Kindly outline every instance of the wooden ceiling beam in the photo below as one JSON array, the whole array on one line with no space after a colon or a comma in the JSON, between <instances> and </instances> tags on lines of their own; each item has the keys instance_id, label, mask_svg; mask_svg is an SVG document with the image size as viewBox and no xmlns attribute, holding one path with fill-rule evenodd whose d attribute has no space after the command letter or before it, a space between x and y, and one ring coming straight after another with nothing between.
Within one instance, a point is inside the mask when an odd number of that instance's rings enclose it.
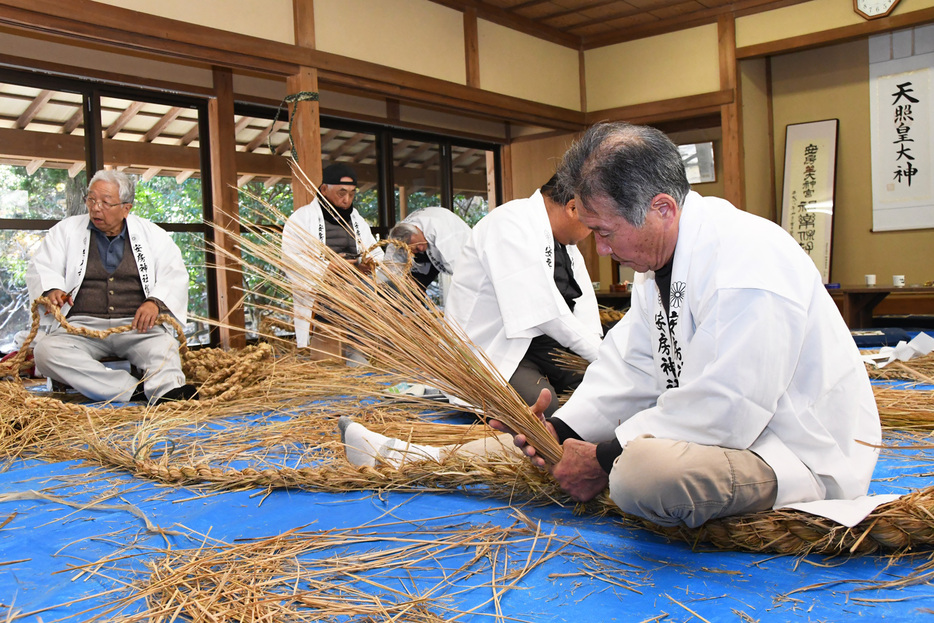
<instances>
[{"instance_id":1,"label":"wooden ceiling beam","mask_svg":"<svg viewBox=\"0 0 934 623\"><path fill-rule=\"evenodd\" d=\"M25 129L39 113L44 106L52 98L53 92L49 90L41 90L26 109L15 122L15 127L19 129Z\"/></svg>"},{"instance_id":2,"label":"wooden ceiling beam","mask_svg":"<svg viewBox=\"0 0 934 623\"><path fill-rule=\"evenodd\" d=\"M264 177L273 176L283 178L292 178L292 172L288 159L283 157L269 154L242 152L236 152L235 161L238 174L243 175L249 174L259 177Z\"/></svg>"},{"instance_id":3,"label":"wooden ceiling beam","mask_svg":"<svg viewBox=\"0 0 934 623\"><path fill-rule=\"evenodd\" d=\"M39 159L69 161L84 161L85 157L84 142L85 137L36 132L10 128L0 128L0 154L12 157L31 159Z\"/></svg>"},{"instance_id":4,"label":"wooden ceiling beam","mask_svg":"<svg viewBox=\"0 0 934 623\"><path fill-rule=\"evenodd\" d=\"M29 162L25 167L27 175L31 175L35 173L46 161L45 159L36 159Z\"/></svg>"},{"instance_id":5,"label":"wooden ceiling beam","mask_svg":"<svg viewBox=\"0 0 934 623\"><path fill-rule=\"evenodd\" d=\"M132 101L122 113L118 116L116 120L107 127L105 134L107 138L112 138L118 134L136 115L143 106L145 102L136 101Z\"/></svg>"},{"instance_id":6,"label":"wooden ceiling beam","mask_svg":"<svg viewBox=\"0 0 934 623\"><path fill-rule=\"evenodd\" d=\"M331 160L335 160L348 152L352 148L362 141L367 135L363 133L358 133L346 140L328 154L328 158Z\"/></svg>"},{"instance_id":7,"label":"wooden ceiling beam","mask_svg":"<svg viewBox=\"0 0 934 623\"><path fill-rule=\"evenodd\" d=\"M178 142L178 145L183 146L187 146L195 140L199 138L200 128L198 124L197 124L188 131Z\"/></svg>"},{"instance_id":8,"label":"wooden ceiling beam","mask_svg":"<svg viewBox=\"0 0 934 623\"><path fill-rule=\"evenodd\" d=\"M512 6L509 8L513 11L521 11L525 9L530 8L553 1L551 0L526 0L526 1Z\"/></svg>"},{"instance_id":9,"label":"wooden ceiling beam","mask_svg":"<svg viewBox=\"0 0 934 623\"><path fill-rule=\"evenodd\" d=\"M141 176L141 181L146 182L150 181L154 177L155 177L161 172L161 168L157 167L150 167L145 170Z\"/></svg>"},{"instance_id":10,"label":"wooden ceiling beam","mask_svg":"<svg viewBox=\"0 0 934 623\"><path fill-rule=\"evenodd\" d=\"M72 134L75 130L83 121L83 109L79 106L68 120L62 125L62 133L68 135Z\"/></svg>"},{"instance_id":11,"label":"wooden ceiling beam","mask_svg":"<svg viewBox=\"0 0 934 623\"><path fill-rule=\"evenodd\" d=\"M152 142L155 138L159 137L164 129L170 124L175 121L182 111L181 107L172 107L153 126L142 138L141 141L148 142Z\"/></svg>"},{"instance_id":12,"label":"wooden ceiling beam","mask_svg":"<svg viewBox=\"0 0 934 623\"><path fill-rule=\"evenodd\" d=\"M773 9L802 3L810 0L738 0L725 5L709 7L705 9L670 18L663 19L628 27L622 27L611 33L582 37L582 50L588 50L700 26L716 23L720 15L730 13L738 16L753 14L768 9Z\"/></svg>"},{"instance_id":13,"label":"wooden ceiling beam","mask_svg":"<svg viewBox=\"0 0 934 623\"><path fill-rule=\"evenodd\" d=\"M245 128L251 124L255 119L252 117L246 116L242 116L239 120L235 122L234 129L235 133L238 133Z\"/></svg>"},{"instance_id":14,"label":"wooden ceiling beam","mask_svg":"<svg viewBox=\"0 0 934 623\"><path fill-rule=\"evenodd\" d=\"M452 166L457 166L469 159L475 160L479 157L477 153L471 150L472 151L465 151L455 158L452 159Z\"/></svg>"},{"instance_id":15,"label":"wooden ceiling beam","mask_svg":"<svg viewBox=\"0 0 934 623\"><path fill-rule=\"evenodd\" d=\"M367 159L376 159L376 146L375 142L369 142L364 148L355 155L354 162L361 162Z\"/></svg>"},{"instance_id":16,"label":"wooden ceiling beam","mask_svg":"<svg viewBox=\"0 0 934 623\"><path fill-rule=\"evenodd\" d=\"M266 141L269 136L280 128L285 125L285 123L274 119L269 125L258 133L246 146L245 151L252 152L262 145L264 141Z\"/></svg>"},{"instance_id":17,"label":"wooden ceiling beam","mask_svg":"<svg viewBox=\"0 0 934 623\"><path fill-rule=\"evenodd\" d=\"M577 6L560 11L543 15L538 19L545 20L550 20L559 19L570 15L574 15L587 10L597 8L608 5L613 4L618 2L618 0L599 0L583 6ZM576 24L572 27L575 28L580 24Z\"/></svg>"},{"instance_id":18,"label":"wooden ceiling beam","mask_svg":"<svg viewBox=\"0 0 934 623\"><path fill-rule=\"evenodd\" d=\"M330 129L323 133L320 137L320 143L323 151L329 143L337 138L341 134L342 130Z\"/></svg>"},{"instance_id":19,"label":"wooden ceiling beam","mask_svg":"<svg viewBox=\"0 0 934 623\"><path fill-rule=\"evenodd\" d=\"M576 50L580 49L581 43L581 38L506 11L477 0L430 0L438 4L463 12L469 9L476 10L477 17L541 39Z\"/></svg>"},{"instance_id":20,"label":"wooden ceiling beam","mask_svg":"<svg viewBox=\"0 0 934 623\"><path fill-rule=\"evenodd\" d=\"M405 157L400 156L397 163L393 166L403 167L415 161L417 157L432 148L437 147L437 145L433 143L420 143L404 156ZM396 146L401 149L407 149L409 145L413 144L413 141L403 141ZM393 152L396 152L395 147Z\"/></svg>"}]
</instances>

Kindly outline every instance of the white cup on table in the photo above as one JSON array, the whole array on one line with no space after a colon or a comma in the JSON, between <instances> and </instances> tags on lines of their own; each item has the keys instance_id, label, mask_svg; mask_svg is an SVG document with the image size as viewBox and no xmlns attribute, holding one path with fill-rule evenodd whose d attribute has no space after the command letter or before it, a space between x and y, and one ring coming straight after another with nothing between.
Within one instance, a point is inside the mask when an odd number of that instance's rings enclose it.
<instances>
[{"instance_id":1,"label":"white cup on table","mask_svg":"<svg viewBox=\"0 0 934 623\"><path fill-rule=\"evenodd\" d=\"M905 275L893 275L893 286L898 287L903 287L905 284Z\"/></svg>"},{"instance_id":2,"label":"white cup on table","mask_svg":"<svg viewBox=\"0 0 934 623\"><path fill-rule=\"evenodd\" d=\"M865 285L868 286L875 286L876 284L876 275L874 274L866 274L865 277Z\"/></svg>"}]
</instances>

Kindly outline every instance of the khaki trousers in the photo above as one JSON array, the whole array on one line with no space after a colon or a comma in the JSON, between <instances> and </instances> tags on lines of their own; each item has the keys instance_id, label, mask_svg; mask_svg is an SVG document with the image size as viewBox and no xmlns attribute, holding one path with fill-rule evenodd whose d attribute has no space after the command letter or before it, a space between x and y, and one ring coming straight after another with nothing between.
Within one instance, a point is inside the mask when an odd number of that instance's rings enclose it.
<instances>
[{"instance_id":1,"label":"khaki trousers","mask_svg":"<svg viewBox=\"0 0 934 623\"><path fill-rule=\"evenodd\" d=\"M630 441L615 462L609 477L610 498L622 510L663 526L684 525L694 529L711 519L772 509L777 493L776 476L771 468L753 452L650 437L642 437Z\"/></svg>"},{"instance_id":2,"label":"khaki trousers","mask_svg":"<svg viewBox=\"0 0 934 623\"><path fill-rule=\"evenodd\" d=\"M777 493L776 476L771 468L753 452L650 437L642 437L630 441L615 462L609 477L610 498L622 510L663 526L685 525L694 528L711 519L772 509ZM524 456L512 442L512 435L503 434L441 449L443 458L453 452L463 455L487 456L491 454L510 454Z\"/></svg>"}]
</instances>

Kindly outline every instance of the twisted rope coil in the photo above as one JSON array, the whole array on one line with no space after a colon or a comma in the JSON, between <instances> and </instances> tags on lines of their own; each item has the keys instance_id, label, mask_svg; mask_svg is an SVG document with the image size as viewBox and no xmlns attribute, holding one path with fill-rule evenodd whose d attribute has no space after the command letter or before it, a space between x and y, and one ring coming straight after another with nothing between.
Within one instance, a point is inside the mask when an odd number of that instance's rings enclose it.
<instances>
[{"instance_id":1,"label":"twisted rope coil","mask_svg":"<svg viewBox=\"0 0 934 623\"><path fill-rule=\"evenodd\" d=\"M834 555L903 554L914 550L934 548L934 486L880 506L854 528L848 528L826 518L794 510L769 511L714 520L696 529L662 527L643 519L622 513L605 494L590 503L576 506L577 513L603 516L622 516L626 523L672 539L694 544L707 544L723 550L778 553L788 555ZM124 466L140 475L164 483L184 486L207 484L220 488L298 488L317 491L345 492L350 489L371 489L409 492L471 490L509 499L551 499L563 505L574 505L551 478L525 463L457 458L453 455L440 464L429 461L404 465L403 469L359 467L338 463L318 468L223 469L204 464L174 465L156 461L127 461Z\"/></svg>"},{"instance_id":2,"label":"twisted rope coil","mask_svg":"<svg viewBox=\"0 0 934 623\"><path fill-rule=\"evenodd\" d=\"M267 375L261 371L274 355L272 347L266 343L249 347L238 352L230 352L217 349L202 349L194 352L188 348L184 329L171 314L160 314L156 320L156 324L168 324L175 330L182 366L187 379L198 384L203 403L206 398L209 402L230 400L242 391L243 387L254 383ZM45 297L38 297L31 305L32 326L17 355L0 364L0 378L10 376L18 379L21 371L31 368L33 363L27 360L31 345L38 333L40 325L39 306L44 306L68 333L101 340L111 335L134 330L130 324L103 330L93 330L71 325L58 306ZM40 398L60 404L67 410L83 409L80 405L66 405L52 398Z\"/></svg>"}]
</instances>

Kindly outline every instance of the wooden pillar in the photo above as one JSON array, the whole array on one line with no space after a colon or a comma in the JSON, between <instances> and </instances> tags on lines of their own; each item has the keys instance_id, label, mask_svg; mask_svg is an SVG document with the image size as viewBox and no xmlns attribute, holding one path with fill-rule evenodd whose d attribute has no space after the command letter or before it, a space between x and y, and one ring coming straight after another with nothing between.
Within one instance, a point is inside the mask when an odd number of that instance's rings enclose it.
<instances>
[{"instance_id":1,"label":"wooden pillar","mask_svg":"<svg viewBox=\"0 0 934 623\"><path fill-rule=\"evenodd\" d=\"M291 122L291 139L297 165L314 184L320 184L322 172L322 160L320 130L320 108L317 99L311 100L307 99L290 103L289 110ZM314 4L313 0L293 0L293 18L295 45L315 49L315 37ZM302 67L297 74L287 77L287 93L291 96L301 93L318 94L318 82L317 69L309 67ZM295 209L308 204L314 197L314 192L303 184L298 176L292 176L293 204Z\"/></svg>"},{"instance_id":2,"label":"wooden pillar","mask_svg":"<svg viewBox=\"0 0 934 623\"><path fill-rule=\"evenodd\" d=\"M735 20L732 14L725 14L718 17L718 32L720 67L720 82L721 90L733 91L732 102L721 106L722 155L722 167L724 179L724 197L740 209L745 209L745 201L743 159L742 112L741 93L738 80L738 70L736 54Z\"/></svg>"},{"instance_id":3,"label":"wooden pillar","mask_svg":"<svg viewBox=\"0 0 934 623\"><path fill-rule=\"evenodd\" d=\"M506 142L501 148L502 186L502 194L504 203L509 201L515 198L513 179L513 170L511 140L511 126L509 122L506 123Z\"/></svg>"},{"instance_id":4,"label":"wooden pillar","mask_svg":"<svg viewBox=\"0 0 934 623\"><path fill-rule=\"evenodd\" d=\"M583 50L578 50L579 64L579 79L580 101L580 108L581 112L586 113L587 111L587 96L586 71L585 54Z\"/></svg>"},{"instance_id":5,"label":"wooden pillar","mask_svg":"<svg viewBox=\"0 0 934 623\"><path fill-rule=\"evenodd\" d=\"M479 40L477 10L475 7L466 7L464 11L463 19L464 23L464 37L466 80L466 85L470 87L480 88Z\"/></svg>"},{"instance_id":6,"label":"wooden pillar","mask_svg":"<svg viewBox=\"0 0 934 623\"><path fill-rule=\"evenodd\" d=\"M215 67L213 71L214 97L210 99L208 108L210 131L211 168L213 203L213 219L217 226L214 233L214 241L218 248L234 255L240 254L233 239L221 230L239 233L239 217L236 164L235 160L236 146L234 122L234 101L232 71L228 68ZM233 328L221 327L220 340L222 348L241 348L245 346L245 321L242 303L242 277L237 260L226 257L219 251L217 255L217 276L218 314L220 322Z\"/></svg>"},{"instance_id":7,"label":"wooden pillar","mask_svg":"<svg viewBox=\"0 0 934 623\"><path fill-rule=\"evenodd\" d=\"M496 182L496 164L493 151L486 151L486 193L488 204L488 211L497 207Z\"/></svg>"},{"instance_id":8,"label":"wooden pillar","mask_svg":"<svg viewBox=\"0 0 934 623\"><path fill-rule=\"evenodd\" d=\"M399 209L400 219L404 219L408 214L408 198L405 186L397 186L399 194Z\"/></svg>"},{"instance_id":9,"label":"wooden pillar","mask_svg":"<svg viewBox=\"0 0 934 623\"><path fill-rule=\"evenodd\" d=\"M322 155L321 150L319 105L318 101L305 100L291 103L289 112L291 120L291 138L297 164L311 182L317 185L321 182L322 168ZM317 69L303 68L297 73L287 79L288 94L293 95L301 93L318 93ZM309 203L314 197L314 191L306 187L299 176L292 176L293 204L296 209Z\"/></svg>"},{"instance_id":10,"label":"wooden pillar","mask_svg":"<svg viewBox=\"0 0 934 623\"><path fill-rule=\"evenodd\" d=\"M322 162L319 101L315 99L301 99L290 104L291 134L292 146L296 163L307 178L315 184L319 184L322 176ZM314 0L293 0L293 17L295 45L315 50ZM290 97L301 93L318 94L317 69L303 66L300 71L287 79L287 90ZM312 331L309 344L313 359L340 358L342 348L339 342ZM292 175L293 204L295 209L308 204L314 197L314 191L306 187L300 176Z\"/></svg>"}]
</instances>

